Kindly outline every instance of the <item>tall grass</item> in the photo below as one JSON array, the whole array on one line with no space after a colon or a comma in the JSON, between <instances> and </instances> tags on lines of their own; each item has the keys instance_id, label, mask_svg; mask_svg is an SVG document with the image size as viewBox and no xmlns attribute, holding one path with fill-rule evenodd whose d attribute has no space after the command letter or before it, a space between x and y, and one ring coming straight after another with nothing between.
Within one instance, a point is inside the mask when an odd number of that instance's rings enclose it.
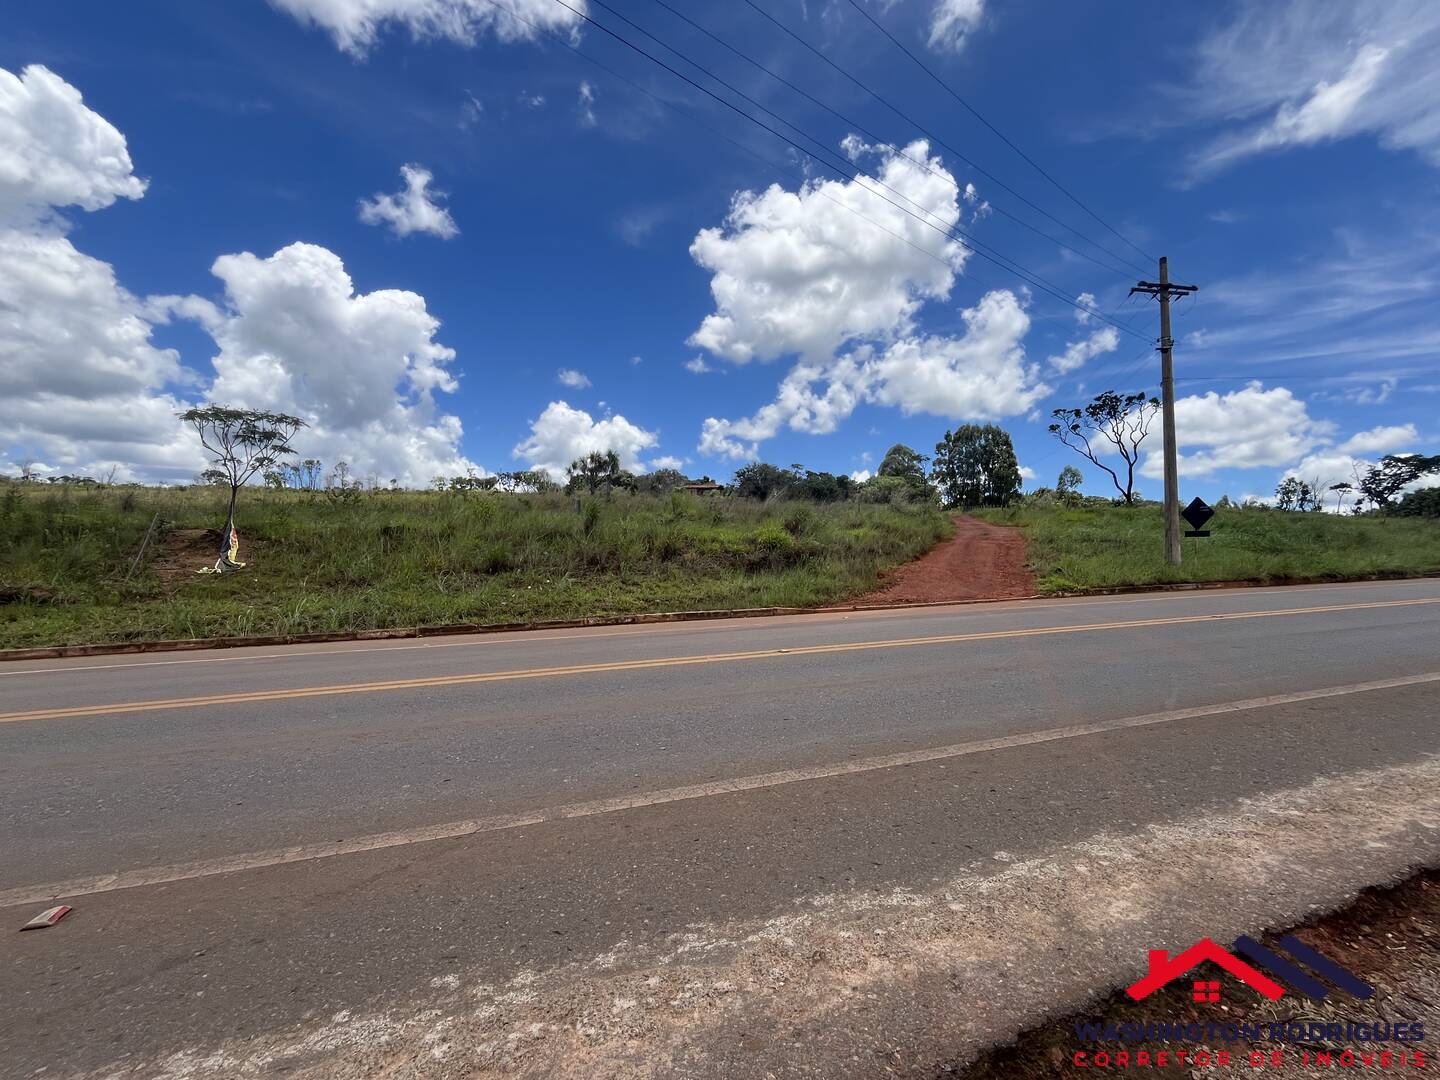
<instances>
[{"instance_id":1,"label":"tall grass","mask_svg":"<svg viewBox=\"0 0 1440 1080\"><path fill-rule=\"evenodd\" d=\"M1017 525L1026 530L1028 563L1036 573L1042 591L1053 592L1169 582L1236 581L1271 582L1298 579L1340 579L1382 574L1419 574L1440 572L1440 522L1427 518L1359 517L1250 508L1220 509L1210 523L1211 537L1182 539L1182 567L1171 567L1163 558L1163 518L1159 506L1077 508L1025 507L978 511L976 515L997 523Z\"/></svg>"},{"instance_id":2,"label":"tall grass","mask_svg":"<svg viewBox=\"0 0 1440 1080\"><path fill-rule=\"evenodd\" d=\"M156 571L174 556L176 529L217 528L223 522L224 494L214 489L82 489L0 484L0 647L160 638L340 631L442 623L495 623L663 610L825 604L873 588L881 571L919 555L948 532L948 521L934 508L857 504L760 503L723 497L617 495L579 500L569 496L379 492L335 498L323 493L246 490L237 516L245 570L231 576L190 574L215 556L197 556L172 573ZM123 576L154 514L162 519L160 558L148 557L129 582Z\"/></svg>"}]
</instances>

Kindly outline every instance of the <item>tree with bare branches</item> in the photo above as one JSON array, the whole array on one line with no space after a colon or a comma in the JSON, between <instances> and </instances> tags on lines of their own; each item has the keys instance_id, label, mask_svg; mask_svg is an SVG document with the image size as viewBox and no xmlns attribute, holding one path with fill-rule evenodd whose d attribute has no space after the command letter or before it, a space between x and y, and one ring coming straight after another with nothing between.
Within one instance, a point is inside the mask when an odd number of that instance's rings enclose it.
<instances>
[{"instance_id":1,"label":"tree with bare branches","mask_svg":"<svg viewBox=\"0 0 1440 1080\"><path fill-rule=\"evenodd\" d=\"M1160 399L1140 393L1121 395L1114 391L1104 391L1082 409L1054 409L1048 431L1062 443L1106 472L1127 505L1134 505L1134 475L1140 448L1160 407ZM1107 442L1126 464L1124 484L1117 471L1100 458L1102 453L1108 455Z\"/></svg>"}]
</instances>

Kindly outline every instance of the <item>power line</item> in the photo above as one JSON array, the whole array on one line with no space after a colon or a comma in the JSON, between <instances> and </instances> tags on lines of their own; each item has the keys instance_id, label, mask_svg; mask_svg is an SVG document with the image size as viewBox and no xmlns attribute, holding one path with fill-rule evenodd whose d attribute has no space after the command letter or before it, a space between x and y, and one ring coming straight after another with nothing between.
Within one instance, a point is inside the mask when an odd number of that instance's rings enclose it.
<instances>
[{"instance_id":1,"label":"power line","mask_svg":"<svg viewBox=\"0 0 1440 1080\"><path fill-rule=\"evenodd\" d=\"M1153 261L1149 255L1102 218L1006 136L972 106L855 0L847 0L852 7L908 57L938 85L1048 181L1097 222L1132 249L1149 260Z\"/></svg>"},{"instance_id":2,"label":"power line","mask_svg":"<svg viewBox=\"0 0 1440 1080\"><path fill-rule=\"evenodd\" d=\"M934 168L928 162L914 158L897 145L887 141L870 129L821 100L713 32L664 0L652 0L657 5L733 54L868 138L876 146L889 151L948 183L963 194L960 185L948 171ZM1128 271L1097 258L1057 237L1044 231L991 201L987 200L991 209L1024 228L1070 252L1120 276L1128 276Z\"/></svg>"},{"instance_id":3,"label":"power line","mask_svg":"<svg viewBox=\"0 0 1440 1080\"><path fill-rule=\"evenodd\" d=\"M617 80L678 114L745 153L778 175L798 178L803 181L808 177L800 170L780 165L700 118L696 113L665 98L582 50L558 34L533 22L496 0L487 0L536 32L549 37L581 58ZM833 204L949 269L953 269L953 265L949 260L885 226L846 203L832 197L821 188L815 192Z\"/></svg>"},{"instance_id":4,"label":"power line","mask_svg":"<svg viewBox=\"0 0 1440 1080\"><path fill-rule=\"evenodd\" d=\"M614 30L563 0L554 0L574 15L781 140L824 167L852 181L862 176L878 185L894 191L889 185L859 169L835 162L812 152L730 101L692 79ZM976 254L1007 270L1028 283L1073 307L1137 337L1141 335L1097 310L1079 303L1058 286L978 240L956 226L942 228L865 184L861 184L862 188ZM666 48L738 95L792 128L817 145L822 145L798 127L755 102L743 93L664 43L660 42ZM916 206L920 205L896 190L897 195ZM653 40L660 40L642 29ZM936 216L930 211L924 211L929 216Z\"/></svg>"},{"instance_id":5,"label":"power line","mask_svg":"<svg viewBox=\"0 0 1440 1080\"><path fill-rule=\"evenodd\" d=\"M829 150L829 146L792 121L772 110L684 53L611 6L603 0L590 0L594 5L603 9L732 93L748 104L795 132L808 143L818 148L822 154L829 154L836 160L840 160ZM856 166L856 170L904 200L912 206L932 217L941 216L872 174L865 173ZM808 154L804 147L796 147ZM623 41L611 31L605 30Z\"/></svg>"},{"instance_id":6,"label":"power line","mask_svg":"<svg viewBox=\"0 0 1440 1080\"><path fill-rule=\"evenodd\" d=\"M1047 219L1112 257L1142 273L1149 273L1148 269L1130 261L1129 257L1118 254L1043 208L919 123L890 101L833 60L821 50L752 0L743 0L749 7L895 115L996 185Z\"/></svg>"}]
</instances>

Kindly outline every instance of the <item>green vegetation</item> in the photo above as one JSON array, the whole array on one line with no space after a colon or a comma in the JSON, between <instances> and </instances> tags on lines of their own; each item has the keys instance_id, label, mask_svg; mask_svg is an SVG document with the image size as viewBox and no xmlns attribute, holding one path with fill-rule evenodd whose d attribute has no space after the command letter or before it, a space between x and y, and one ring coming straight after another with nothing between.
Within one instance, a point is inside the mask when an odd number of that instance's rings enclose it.
<instances>
[{"instance_id":1,"label":"green vegetation","mask_svg":"<svg viewBox=\"0 0 1440 1080\"><path fill-rule=\"evenodd\" d=\"M931 476L946 506L1007 506L1019 495L1022 478L1011 439L1007 432L993 424L965 424L947 432L936 446Z\"/></svg>"},{"instance_id":2,"label":"green vegetation","mask_svg":"<svg viewBox=\"0 0 1440 1080\"><path fill-rule=\"evenodd\" d=\"M342 486L325 491L245 488L236 514L244 571L208 576L193 572L213 562L230 495L229 486L178 489L0 482L0 647L172 638L341 631L446 623L498 623L665 610L816 605L856 596L874 587L881 571L922 554L949 531L948 520L931 504L747 500L724 495L614 493L598 498L549 493L360 491ZM160 539L127 582L126 573L154 515L161 518Z\"/></svg>"},{"instance_id":3,"label":"green vegetation","mask_svg":"<svg viewBox=\"0 0 1440 1080\"><path fill-rule=\"evenodd\" d=\"M1171 582L1242 581L1280 581L1303 578L1351 578L1379 574L1419 574L1440 572L1440 521L1415 517L1297 513L1263 508L1221 506L1209 524L1211 537L1183 539L1183 566L1171 567L1164 562L1162 545L1163 523L1159 505L1063 507L1051 504L977 510L975 515L998 524L1018 525L1027 531L1027 558L1043 592L1055 592Z\"/></svg>"}]
</instances>

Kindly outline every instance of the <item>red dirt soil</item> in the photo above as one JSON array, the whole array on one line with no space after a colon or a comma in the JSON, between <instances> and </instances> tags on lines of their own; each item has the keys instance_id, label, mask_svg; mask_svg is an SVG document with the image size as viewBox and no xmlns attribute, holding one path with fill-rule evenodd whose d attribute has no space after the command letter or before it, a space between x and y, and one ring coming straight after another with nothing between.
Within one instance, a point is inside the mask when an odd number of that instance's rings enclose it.
<instances>
[{"instance_id":1,"label":"red dirt soil","mask_svg":"<svg viewBox=\"0 0 1440 1080\"><path fill-rule=\"evenodd\" d=\"M983 599L1007 599L1034 596L1036 591L1034 576L1025 567L1025 539L1020 529L993 525L964 515L954 517L955 535L916 560L894 570L885 578L881 588L858 599L859 603L891 604Z\"/></svg>"}]
</instances>

